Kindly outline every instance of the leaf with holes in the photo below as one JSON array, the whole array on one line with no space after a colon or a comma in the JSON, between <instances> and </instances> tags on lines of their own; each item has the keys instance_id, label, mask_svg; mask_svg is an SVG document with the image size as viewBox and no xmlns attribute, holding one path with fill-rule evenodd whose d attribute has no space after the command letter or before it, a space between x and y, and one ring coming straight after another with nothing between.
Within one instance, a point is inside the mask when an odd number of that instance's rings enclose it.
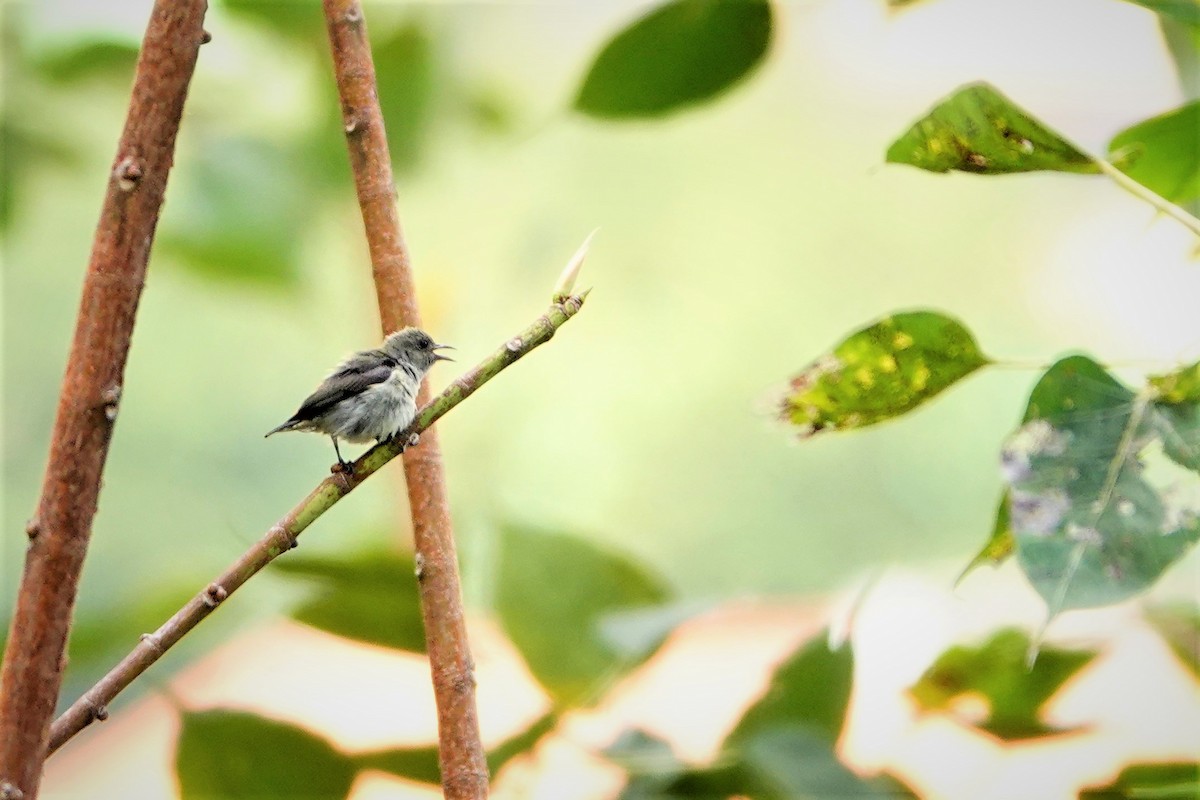
<instances>
[{"instance_id":1,"label":"leaf with holes","mask_svg":"<svg viewBox=\"0 0 1200 800\"><path fill-rule=\"evenodd\" d=\"M1025 423L1004 443L1001 468L1009 488L1009 516L1021 569L1046 602L1051 616L1065 610L1117 603L1147 588L1200 537L1200 493L1195 474L1179 468L1200 446L1193 420L1195 405L1172 406L1156 403L1150 390L1136 395L1088 358L1074 355L1055 364L1042 376L1031 395Z\"/></svg>"},{"instance_id":2,"label":"leaf with holes","mask_svg":"<svg viewBox=\"0 0 1200 800\"><path fill-rule=\"evenodd\" d=\"M763 60L771 40L772 10L768 0L675 0L657 8L622 31L607 44L594 61L575 100L575 108L589 116L615 119L659 116L709 100L746 78Z\"/></svg>"},{"instance_id":3,"label":"leaf with holes","mask_svg":"<svg viewBox=\"0 0 1200 800\"><path fill-rule=\"evenodd\" d=\"M1091 158L988 84L977 83L963 87L937 105L888 148L886 159L889 163L908 164L929 171L942 173L952 170L983 174L1000 174L1046 170L1079 173L1097 173L1100 169Z\"/></svg>"},{"instance_id":4,"label":"leaf with holes","mask_svg":"<svg viewBox=\"0 0 1200 800\"><path fill-rule=\"evenodd\" d=\"M952 716L960 702L968 698L981 697L987 702L986 716L981 721L963 720L1005 741L1028 739L1067 732L1044 723L1039 716L1042 708L1067 680L1095 658L1096 652L1042 648L1032 668L1026 663L1031 641L1023 631L1007 629L995 634L980 646L954 646L938 657L909 691L921 709L927 712L949 712Z\"/></svg>"},{"instance_id":5,"label":"leaf with holes","mask_svg":"<svg viewBox=\"0 0 1200 800\"><path fill-rule=\"evenodd\" d=\"M781 418L799 427L804 437L828 430L841 430L872 425L911 411L990 361L981 353L970 332L959 322L933 311L896 313L849 336L830 353L818 359L793 378L781 405Z\"/></svg>"}]
</instances>

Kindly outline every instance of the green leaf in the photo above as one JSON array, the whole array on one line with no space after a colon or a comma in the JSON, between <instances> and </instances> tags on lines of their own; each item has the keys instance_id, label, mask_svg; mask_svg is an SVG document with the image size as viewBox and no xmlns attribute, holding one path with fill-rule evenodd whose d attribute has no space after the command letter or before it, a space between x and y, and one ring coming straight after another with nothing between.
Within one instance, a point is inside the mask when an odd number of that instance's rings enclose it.
<instances>
[{"instance_id":1,"label":"green leaf","mask_svg":"<svg viewBox=\"0 0 1200 800\"><path fill-rule=\"evenodd\" d=\"M1175 763L1141 764L1128 767L1121 772L1117 779L1105 787L1085 789L1080 793L1079 800L1195 800L1200 794L1200 762L1177 762Z\"/></svg>"},{"instance_id":2,"label":"green leaf","mask_svg":"<svg viewBox=\"0 0 1200 800\"><path fill-rule=\"evenodd\" d=\"M1110 160L1132 178L1164 198L1175 203L1184 203L1200 196L1200 101L1194 101L1170 112L1137 124L1117 134L1109 144Z\"/></svg>"},{"instance_id":3,"label":"green leaf","mask_svg":"<svg viewBox=\"0 0 1200 800\"><path fill-rule=\"evenodd\" d=\"M1047 725L1040 719L1041 708L1065 682L1093 659L1097 653L1043 647L1031 668L1026 661L1031 642L1025 633L1016 629L1004 629L979 646L956 646L944 652L909 691L924 711L953 712L954 702L965 696L982 696L989 704L988 718L975 726L1005 741L1028 739L1066 732Z\"/></svg>"},{"instance_id":4,"label":"green leaf","mask_svg":"<svg viewBox=\"0 0 1200 800\"><path fill-rule=\"evenodd\" d=\"M1200 678L1200 612L1195 605L1179 605L1153 608L1147 612L1147 620L1152 624L1178 657L1188 668L1194 676Z\"/></svg>"},{"instance_id":5,"label":"green leaf","mask_svg":"<svg viewBox=\"0 0 1200 800\"><path fill-rule=\"evenodd\" d=\"M833 743L804 726L777 726L757 733L743 744L744 769L748 775L747 794L759 800L826 800L832 798L851 798L858 800L877 798L915 797L910 791L894 783L862 778L847 768L837 757Z\"/></svg>"},{"instance_id":6,"label":"green leaf","mask_svg":"<svg viewBox=\"0 0 1200 800\"><path fill-rule=\"evenodd\" d=\"M942 173L952 170L983 174L999 174L1045 170L1095 174L1099 169L1093 160L1056 132L1044 125L988 84L976 83L962 88L940 103L889 147L886 158L889 163L909 164L925 170Z\"/></svg>"},{"instance_id":7,"label":"green leaf","mask_svg":"<svg viewBox=\"0 0 1200 800\"><path fill-rule=\"evenodd\" d=\"M711 766L691 766L680 760L667 742L643 731L634 729L623 732L611 746L605 749L604 755L627 772L629 779L618 800L684 800L688 798L723 798L735 795L749 794L750 778L740 763L732 763L727 759L721 759L721 763Z\"/></svg>"},{"instance_id":8,"label":"green leaf","mask_svg":"<svg viewBox=\"0 0 1200 800\"><path fill-rule=\"evenodd\" d=\"M289 556L275 561L274 572L306 579L315 584L316 592L293 612L293 617L303 623L339 636L391 648L414 652L425 652L425 638L412 557L388 551L379 551L359 554L343 560L311 559Z\"/></svg>"},{"instance_id":9,"label":"green leaf","mask_svg":"<svg viewBox=\"0 0 1200 800\"><path fill-rule=\"evenodd\" d=\"M736 750L756 735L782 727L804 726L815 731L829 743L835 742L840 735L849 701L853 669L853 653L848 642L835 650L829 649L826 634L819 634L789 657L775 672L766 693L747 710L737 725L726 738L724 747Z\"/></svg>"},{"instance_id":10,"label":"green leaf","mask_svg":"<svg viewBox=\"0 0 1200 800\"><path fill-rule=\"evenodd\" d=\"M256 23L263 28L284 36L314 45L324 43L327 48L325 24L320 0L222 0L221 5L232 13Z\"/></svg>"},{"instance_id":11,"label":"green leaf","mask_svg":"<svg viewBox=\"0 0 1200 800\"><path fill-rule=\"evenodd\" d=\"M782 401L781 418L800 427L804 437L826 430L840 430L876 424L912 410L989 362L965 327L947 316L925 310L894 314L850 336L791 380L790 389Z\"/></svg>"},{"instance_id":12,"label":"green leaf","mask_svg":"<svg viewBox=\"0 0 1200 800\"><path fill-rule=\"evenodd\" d=\"M354 756L353 761L357 770L378 770L419 782L437 784L441 783L438 748L434 746L409 748L399 748L376 751ZM489 772L494 776L503 765L513 758L532 749L541 738L552 730L559 719L551 713L540 718L522 732L502 743L487 754Z\"/></svg>"},{"instance_id":13,"label":"green leaf","mask_svg":"<svg viewBox=\"0 0 1200 800\"><path fill-rule=\"evenodd\" d=\"M304 231L312 224L309 214L312 203L309 191L295 169L278 147L264 140L237 138L207 142L199 152L180 158L179 176L172 181L172 198L165 211L158 247L195 271L209 277L261 284L295 284L299 277L299 255Z\"/></svg>"},{"instance_id":14,"label":"green leaf","mask_svg":"<svg viewBox=\"0 0 1200 800\"><path fill-rule=\"evenodd\" d=\"M1002 452L1002 467L1010 492L1009 512L1020 567L1045 600L1051 616L1068 609L1092 607L1119 602L1147 588L1200 537L1200 513L1193 499L1196 487L1195 476L1172 467L1160 453L1182 464L1200 451L1196 405L1165 405L1154 402L1152 391L1136 396L1088 358L1074 355L1053 365L1032 391L1025 423L1007 441Z\"/></svg>"},{"instance_id":15,"label":"green leaf","mask_svg":"<svg viewBox=\"0 0 1200 800\"><path fill-rule=\"evenodd\" d=\"M51 82L65 84L96 78L118 82L127 87L132 84L139 51L136 43L120 40L90 40L52 51L37 58L34 67L42 77Z\"/></svg>"},{"instance_id":16,"label":"green leaf","mask_svg":"<svg viewBox=\"0 0 1200 800\"><path fill-rule=\"evenodd\" d=\"M1148 9L1164 17L1192 26L1200 26L1200 3L1195 0L1129 0L1127 1Z\"/></svg>"},{"instance_id":17,"label":"green leaf","mask_svg":"<svg viewBox=\"0 0 1200 800\"><path fill-rule=\"evenodd\" d=\"M675 0L657 8L622 31L605 46L592 65L575 100L575 109L594 117L618 119L656 117L709 100L747 77L764 58L771 40L772 10L768 0Z\"/></svg>"},{"instance_id":18,"label":"green leaf","mask_svg":"<svg viewBox=\"0 0 1200 800\"><path fill-rule=\"evenodd\" d=\"M435 745L423 747L390 749L361 754L354 757L354 763L357 769L381 771L421 783L440 784L441 780L438 749Z\"/></svg>"},{"instance_id":19,"label":"green leaf","mask_svg":"<svg viewBox=\"0 0 1200 800\"><path fill-rule=\"evenodd\" d=\"M409 23L372 46L377 75L378 97L384 117L390 156L396 171L410 170L417 165L430 127L432 102L434 95L434 77L432 42L425 29L416 23Z\"/></svg>"},{"instance_id":20,"label":"green leaf","mask_svg":"<svg viewBox=\"0 0 1200 800\"><path fill-rule=\"evenodd\" d=\"M1009 499L1007 491L1002 497L998 506L992 533L988 540L962 571L957 579L956 584L960 582L974 569L985 564L997 566L1004 562L1015 551L1015 543L1009 519Z\"/></svg>"},{"instance_id":21,"label":"green leaf","mask_svg":"<svg viewBox=\"0 0 1200 800\"><path fill-rule=\"evenodd\" d=\"M487 753L487 761L490 773L495 776L507 762L520 755L531 751L542 738L553 730L558 723L559 719L555 713L548 713L536 721L525 730L494 748Z\"/></svg>"},{"instance_id":22,"label":"green leaf","mask_svg":"<svg viewBox=\"0 0 1200 800\"><path fill-rule=\"evenodd\" d=\"M294 726L241 712L213 710L184 713L176 753L176 770L183 800L266 800L333 799L347 797L356 772L349 758L336 750L322 738Z\"/></svg>"},{"instance_id":23,"label":"green leaf","mask_svg":"<svg viewBox=\"0 0 1200 800\"><path fill-rule=\"evenodd\" d=\"M669 593L661 579L622 556L600 549L582 539L509 527L502 532L495 601L501 623L539 681L560 706L585 702L601 682L618 677L650 654L627 655L605 637L602 629L605 619L611 615L657 606L667 601Z\"/></svg>"},{"instance_id":24,"label":"green leaf","mask_svg":"<svg viewBox=\"0 0 1200 800\"><path fill-rule=\"evenodd\" d=\"M1200 361L1169 373L1149 377L1147 381L1156 393L1156 399L1165 404L1195 403L1200 402Z\"/></svg>"}]
</instances>

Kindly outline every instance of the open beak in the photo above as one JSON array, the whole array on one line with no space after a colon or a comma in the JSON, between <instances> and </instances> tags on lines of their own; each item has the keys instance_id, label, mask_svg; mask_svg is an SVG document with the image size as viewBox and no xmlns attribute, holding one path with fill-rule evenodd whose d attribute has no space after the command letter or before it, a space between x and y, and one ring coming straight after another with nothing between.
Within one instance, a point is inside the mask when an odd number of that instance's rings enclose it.
<instances>
[{"instance_id":1,"label":"open beak","mask_svg":"<svg viewBox=\"0 0 1200 800\"><path fill-rule=\"evenodd\" d=\"M435 360L455 361L456 360L448 356L435 352L434 356ZM436 351L440 349L457 349L452 346L445 344L435 344L432 349Z\"/></svg>"}]
</instances>

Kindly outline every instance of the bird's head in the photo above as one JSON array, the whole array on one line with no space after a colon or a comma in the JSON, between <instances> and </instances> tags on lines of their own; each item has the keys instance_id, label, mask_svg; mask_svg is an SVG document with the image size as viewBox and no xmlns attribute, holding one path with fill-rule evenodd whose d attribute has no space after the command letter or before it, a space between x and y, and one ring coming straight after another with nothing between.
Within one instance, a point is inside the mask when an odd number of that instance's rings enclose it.
<instances>
[{"instance_id":1,"label":"bird's head","mask_svg":"<svg viewBox=\"0 0 1200 800\"><path fill-rule=\"evenodd\" d=\"M450 346L436 343L425 331L412 327L407 327L389 335L385 340L381 349L398 361L404 361L413 365L422 373L430 369L436 361L452 359L436 351L443 349L454 349Z\"/></svg>"}]
</instances>

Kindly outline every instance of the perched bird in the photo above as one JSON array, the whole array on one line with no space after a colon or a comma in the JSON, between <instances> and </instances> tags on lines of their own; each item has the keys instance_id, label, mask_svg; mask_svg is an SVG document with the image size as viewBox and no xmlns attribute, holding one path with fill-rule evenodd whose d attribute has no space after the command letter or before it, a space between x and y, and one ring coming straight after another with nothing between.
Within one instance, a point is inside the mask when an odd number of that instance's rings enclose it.
<instances>
[{"instance_id":1,"label":"perched bird","mask_svg":"<svg viewBox=\"0 0 1200 800\"><path fill-rule=\"evenodd\" d=\"M425 332L409 326L387 336L379 348L355 353L340 364L303 403L292 417L265 435L269 436L284 431L309 431L330 435L342 470L349 472L349 463L342 458L338 445L339 437L352 442L385 441L409 426L416 414L416 398L422 379L435 362L442 360L454 360L436 351L452 347L437 343Z\"/></svg>"}]
</instances>

